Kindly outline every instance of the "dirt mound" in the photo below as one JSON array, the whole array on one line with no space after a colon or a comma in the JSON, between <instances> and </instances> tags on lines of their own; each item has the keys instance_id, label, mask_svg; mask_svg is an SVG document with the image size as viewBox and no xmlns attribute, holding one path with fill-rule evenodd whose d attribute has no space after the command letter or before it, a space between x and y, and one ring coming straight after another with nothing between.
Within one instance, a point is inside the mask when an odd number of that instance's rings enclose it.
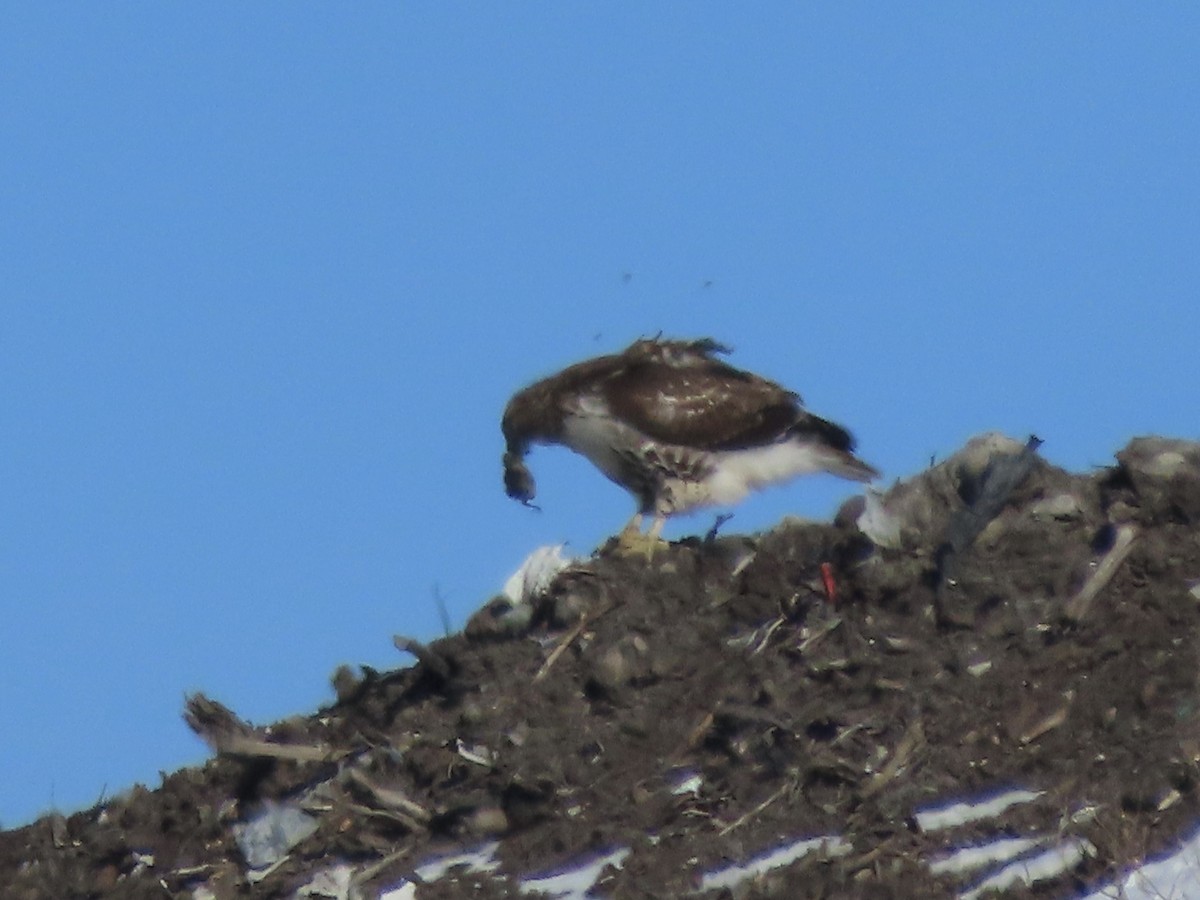
<instances>
[{"instance_id":1,"label":"dirt mound","mask_svg":"<svg viewBox=\"0 0 1200 900\"><path fill-rule=\"evenodd\" d=\"M137 788L96 808L0 834L0 884L5 898L461 897L564 896L909 897L972 896L990 889L1057 898L1095 889L1146 856L1168 850L1200 821L1199 769L1200 444L1139 438L1107 469L1082 477L1049 466L1027 445L989 436L885 494L852 500L831 525L790 521L759 537L715 536L676 543L645 561L601 553L560 570L529 598L496 598L461 633L428 646L397 639L419 661L393 673L339 671L336 703L314 715L255 729L212 700L191 698L187 718L219 751L210 763L166 776L158 790Z\"/></svg>"}]
</instances>

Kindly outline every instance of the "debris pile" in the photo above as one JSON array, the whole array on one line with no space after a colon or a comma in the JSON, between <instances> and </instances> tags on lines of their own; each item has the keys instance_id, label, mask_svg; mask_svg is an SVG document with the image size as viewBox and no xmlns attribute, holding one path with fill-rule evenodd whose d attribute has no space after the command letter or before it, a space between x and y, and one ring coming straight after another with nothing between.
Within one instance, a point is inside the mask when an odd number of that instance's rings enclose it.
<instances>
[{"instance_id":1,"label":"debris pile","mask_svg":"<svg viewBox=\"0 0 1200 900\"><path fill-rule=\"evenodd\" d=\"M888 491L853 499L830 524L788 520L760 536L711 535L681 541L647 561L601 552L579 561L546 547L457 635L426 645L400 635L395 644L417 662L392 672L342 668L333 677L336 701L315 714L256 728L208 697L189 697L184 718L215 750L208 764L167 775L155 791L138 787L95 808L0 834L0 881L8 898L115 897L233 898L644 897L978 897L990 892L1051 897L1171 896L1162 865L1129 871L1191 838L1200 820L1200 444L1156 438L1135 439L1104 471L1074 476L1043 461L1036 445L992 435Z\"/></svg>"}]
</instances>

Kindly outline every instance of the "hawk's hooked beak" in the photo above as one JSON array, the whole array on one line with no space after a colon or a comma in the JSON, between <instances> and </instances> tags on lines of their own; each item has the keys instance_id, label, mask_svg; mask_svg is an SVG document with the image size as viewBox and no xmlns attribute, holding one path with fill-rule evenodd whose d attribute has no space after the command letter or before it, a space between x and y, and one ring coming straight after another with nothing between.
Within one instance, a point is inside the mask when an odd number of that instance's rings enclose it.
<instances>
[{"instance_id":1,"label":"hawk's hooked beak","mask_svg":"<svg viewBox=\"0 0 1200 900\"><path fill-rule=\"evenodd\" d=\"M508 450L503 456L505 488L508 496L519 501L526 506L532 506L531 501L536 494L536 484L531 472L524 463L522 454Z\"/></svg>"}]
</instances>

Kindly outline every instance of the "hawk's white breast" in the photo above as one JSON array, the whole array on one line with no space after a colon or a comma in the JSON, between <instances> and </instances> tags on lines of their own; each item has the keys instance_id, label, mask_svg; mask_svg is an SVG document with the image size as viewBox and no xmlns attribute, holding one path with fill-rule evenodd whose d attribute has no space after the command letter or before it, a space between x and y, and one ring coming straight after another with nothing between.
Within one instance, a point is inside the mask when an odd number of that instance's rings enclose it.
<instances>
[{"instance_id":1,"label":"hawk's white breast","mask_svg":"<svg viewBox=\"0 0 1200 900\"><path fill-rule=\"evenodd\" d=\"M637 432L612 417L604 401L593 397L582 397L564 419L563 444L588 459L612 480L621 484L622 454L636 448L642 441Z\"/></svg>"}]
</instances>

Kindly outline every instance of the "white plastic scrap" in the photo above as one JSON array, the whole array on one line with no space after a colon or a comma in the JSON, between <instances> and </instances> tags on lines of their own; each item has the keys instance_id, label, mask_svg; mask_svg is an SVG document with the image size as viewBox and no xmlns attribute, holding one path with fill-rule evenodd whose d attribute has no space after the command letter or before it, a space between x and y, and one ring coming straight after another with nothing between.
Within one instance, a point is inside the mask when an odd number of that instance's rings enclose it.
<instances>
[{"instance_id":1,"label":"white plastic scrap","mask_svg":"<svg viewBox=\"0 0 1200 900\"><path fill-rule=\"evenodd\" d=\"M993 818L1014 805L1030 802L1041 796L1043 792L1017 789L990 796L985 799L957 803L947 806L918 811L914 815L920 829L924 832L928 832L955 827L982 819Z\"/></svg>"},{"instance_id":2,"label":"white plastic scrap","mask_svg":"<svg viewBox=\"0 0 1200 900\"><path fill-rule=\"evenodd\" d=\"M467 745L460 739L456 739L456 745L457 753L464 759L484 767L491 768L494 764L496 754L484 745Z\"/></svg>"},{"instance_id":3,"label":"white plastic scrap","mask_svg":"<svg viewBox=\"0 0 1200 900\"><path fill-rule=\"evenodd\" d=\"M528 602L546 590L560 571L573 563L574 558L564 558L562 552L564 544L541 546L533 551L507 580L502 591L503 596L507 597L514 605Z\"/></svg>"},{"instance_id":4,"label":"white plastic scrap","mask_svg":"<svg viewBox=\"0 0 1200 900\"><path fill-rule=\"evenodd\" d=\"M267 801L257 815L244 823L233 826L234 837L243 856L252 870L268 869L284 858L290 849L313 834L318 829L318 820L294 806Z\"/></svg>"},{"instance_id":5,"label":"white plastic scrap","mask_svg":"<svg viewBox=\"0 0 1200 900\"><path fill-rule=\"evenodd\" d=\"M751 859L747 863L727 866L705 874L702 879L697 893L723 888L731 888L744 881L755 878L771 870L789 865L812 852L823 848L828 856L839 856L850 852L852 846L837 836L824 836L810 839L802 839Z\"/></svg>"},{"instance_id":6,"label":"white plastic scrap","mask_svg":"<svg viewBox=\"0 0 1200 900\"><path fill-rule=\"evenodd\" d=\"M686 770L680 774L679 780L671 787L670 794L677 796L688 794L698 796L703 783L703 776L698 772L690 770Z\"/></svg>"},{"instance_id":7,"label":"white plastic scrap","mask_svg":"<svg viewBox=\"0 0 1200 900\"><path fill-rule=\"evenodd\" d=\"M970 891L959 896L961 900L972 900L990 891L1001 891L1015 884L1033 885L1040 881L1056 877L1073 868L1086 856L1095 853L1095 846L1085 839L1075 838L1050 848L1036 856L1011 863L979 883Z\"/></svg>"},{"instance_id":8,"label":"white plastic scrap","mask_svg":"<svg viewBox=\"0 0 1200 900\"><path fill-rule=\"evenodd\" d=\"M520 884L520 889L523 894L539 894L548 895L559 900L586 900L591 889L605 868L612 866L619 869L630 852L630 848L621 848L599 857L595 857L555 874L523 879Z\"/></svg>"}]
</instances>

